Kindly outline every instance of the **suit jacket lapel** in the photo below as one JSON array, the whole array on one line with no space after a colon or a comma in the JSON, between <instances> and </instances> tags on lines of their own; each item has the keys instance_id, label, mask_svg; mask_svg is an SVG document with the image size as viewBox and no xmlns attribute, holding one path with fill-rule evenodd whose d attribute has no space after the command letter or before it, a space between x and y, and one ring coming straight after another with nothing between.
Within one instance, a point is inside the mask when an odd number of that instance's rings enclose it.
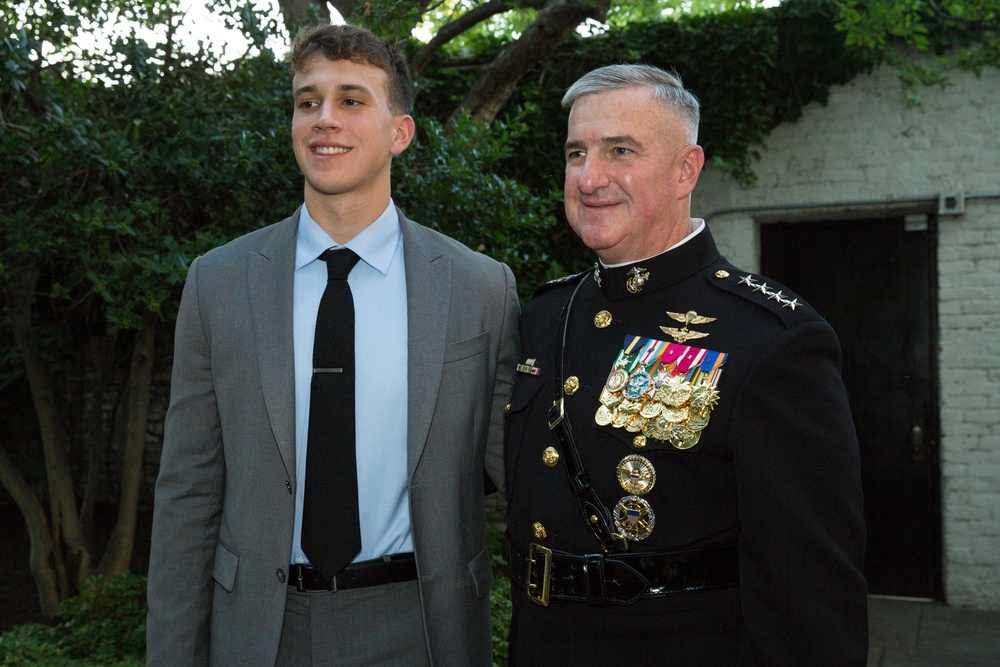
<instances>
[{"instance_id":1,"label":"suit jacket lapel","mask_svg":"<svg viewBox=\"0 0 1000 667\"><path fill-rule=\"evenodd\" d=\"M410 221L397 209L403 237L407 300L408 344L408 473L411 477L425 445L438 396L441 379L451 291L451 267L449 257L443 253L441 247L427 230Z\"/></svg>"},{"instance_id":2,"label":"suit jacket lapel","mask_svg":"<svg viewBox=\"0 0 1000 667\"><path fill-rule=\"evenodd\" d=\"M248 254L248 276L250 304L258 355L258 364L262 390L269 423L290 480L295 483L295 399L293 321L293 290L296 235L299 214L297 210L292 216L277 224L259 249Z\"/></svg>"}]
</instances>

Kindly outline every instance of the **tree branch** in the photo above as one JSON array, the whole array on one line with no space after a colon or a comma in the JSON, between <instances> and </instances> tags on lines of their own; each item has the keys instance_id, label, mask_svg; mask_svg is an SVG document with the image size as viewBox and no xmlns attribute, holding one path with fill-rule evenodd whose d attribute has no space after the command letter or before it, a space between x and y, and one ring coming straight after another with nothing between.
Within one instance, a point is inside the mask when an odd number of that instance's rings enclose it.
<instances>
[{"instance_id":1,"label":"tree branch","mask_svg":"<svg viewBox=\"0 0 1000 667\"><path fill-rule=\"evenodd\" d=\"M484 4L477 6L440 28L431 41L419 49L411 59L410 68L414 79L420 78L425 68L441 48L448 42L467 30L495 15L500 14L515 8L529 8L542 9L545 4L544 0L526 0L522 2L515 0L491 0Z\"/></svg>"},{"instance_id":2,"label":"tree branch","mask_svg":"<svg viewBox=\"0 0 1000 667\"><path fill-rule=\"evenodd\" d=\"M524 74L533 66L550 55L557 45L585 19L591 18L602 22L606 20L611 0L549 0L531 25L527 28L519 39L507 45L492 63L482 69L476 82L449 120L452 125L462 110L468 110L474 120L486 124L491 122L513 93Z\"/></svg>"}]
</instances>

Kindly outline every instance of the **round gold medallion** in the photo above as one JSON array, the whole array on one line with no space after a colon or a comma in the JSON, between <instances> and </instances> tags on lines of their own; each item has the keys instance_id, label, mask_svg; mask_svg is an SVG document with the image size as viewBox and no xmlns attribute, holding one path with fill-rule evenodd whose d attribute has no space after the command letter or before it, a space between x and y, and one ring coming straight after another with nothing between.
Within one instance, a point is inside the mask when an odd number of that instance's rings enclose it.
<instances>
[{"instance_id":1,"label":"round gold medallion","mask_svg":"<svg viewBox=\"0 0 1000 667\"><path fill-rule=\"evenodd\" d=\"M612 321L612 316L610 312L606 310L602 310L596 314L594 318L594 323L597 328L605 328L609 326Z\"/></svg>"},{"instance_id":2,"label":"round gold medallion","mask_svg":"<svg viewBox=\"0 0 1000 667\"><path fill-rule=\"evenodd\" d=\"M542 452L542 462L548 467L554 467L558 462L560 457L558 451L553 447L549 446Z\"/></svg>"},{"instance_id":3,"label":"round gold medallion","mask_svg":"<svg viewBox=\"0 0 1000 667\"><path fill-rule=\"evenodd\" d=\"M647 401L640 410L639 415L647 419L654 419L661 413L663 406L662 404L655 401Z\"/></svg>"},{"instance_id":4,"label":"round gold medallion","mask_svg":"<svg viewBox=\"0 0 1000 667\"><path fill-rule=\"evenodd\" d=\"M628 455L620 461L617 467L618 479L622 487L627 493L637 496L645 494L652 489L655 484L656 478L655 470L652 463L647 458L637 455Z\"/></svg>"},{"instance_id":5,"label":"round gold medallion","mask_svg":"<svg viewBox=\"0 0 1000 667\"><path fill-rule=\"evenodd\" d=\"M661 412L663 418L672 423L676 423L684 421L688 416L688 408L684 407L665 407Z\"/></svg>"},{"instance_id":6,"label":"round gold medallion","mask_svg":"<svg viewBox=\"0 0 1000 667\"><path fill-rule=\"evenodd\" d=\"M648 421L640 416L635 416L625 427L626 431L634 433L640 432L644 428Z\"/></svg>"},{"instance_id":7,"label":"round gold medallion","mask_svg":"<svg viewBox=\"0 0 1000 667\"><path fill-rule=\"evenodd\" d=\"M670 441L673 446L678 449L683 450L689 449L695 446L700 441L701 431L692 431L686 428L680 428L675 433L671 433Z\"/></svg>"},{"instance_id":8,"label":"round gold medallion","mask_svg":"<svg viewBox=\"0 0 1000 667\"><path fill-rule=\"evenodd\" d=\"M700 431L707 427L709 420L708 414L698 413L691 413L686 423L687 428L692 431Z\"/></svg>"},{"instance_id":9,"label":"round gold medallion","mask_svg":"<svg viewBox=\"0 0 1000 667\"><path fill-rule=\"evenodd\" d=\"M629 374L624 370L619 368L614 370L609 376L606 383L606 387L610 392L615 393L621 392L627 385L629 381Z\"/></svg>"},{"instance_id":10,"label":"round gold medallion","mask_svg":"<svg viewBox=\"0 0 1000 667\"><path fill-rule=\"evenodd\" d=\"M575 376L569 376L564 382L563 386L564 390L567 395L572 395L576 393L580 386L579 379Z\"/></svg>"},{"instance_id":11,"label":"round gold medallion","mask_svg":"<svg viewBox=\"0 0 1000 667\"><path fill-rule=\"evenodd\" d=\"M639 541L649 537L655 525L655 515L649 503L635 495L630 495L620 500L617 504L614 511L614 522L618 531L629 541Z\"/></svg>"},{"instance_id":12,"label":"round gold medallion","mask_svg":"<svg viewBox=\"0 0 1000 667\"><path fill-rule=\"evenodd\" d=\"M613 422L615 415L608 407L601 405L598 409L594 419L596 423L601 426L607 426Z\"/></svg>"},{"instance_id":13,"label":"round gold medallion","mask_svg":"<svg viewBox=\"0 0 1000 667\"><path fill-rule=\"evenodd\" d=\"M615 414L612 424L613 427L618 428L623 428L629 423L634 415L634 413L623 412L619 409Z\"/></svg>"}]
</instances>

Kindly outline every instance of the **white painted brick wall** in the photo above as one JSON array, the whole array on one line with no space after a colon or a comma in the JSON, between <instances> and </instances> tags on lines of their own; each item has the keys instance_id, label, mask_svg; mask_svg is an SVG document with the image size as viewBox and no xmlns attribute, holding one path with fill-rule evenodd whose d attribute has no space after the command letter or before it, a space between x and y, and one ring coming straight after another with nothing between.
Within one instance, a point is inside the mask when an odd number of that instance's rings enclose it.
<instances>
[{"instance_id":1,"label":"white painted brick wall","mask_svg":"<svg viewBox=\"0 0 1000 667\"><path fill-rule=\"evenodd\" d=\"M964 191L968 196L965 215L940 217L938 231L939 329L942 438L941 443L942 499L945 592L949 604L1000 610L1000 197L975 196L1000 193L1000 70L986 70L980 78L954 73L949 88L921 89L922 107L908 106L894 72L881 70L833 90L827 106L811 105L799 122L777 128L768 139L761 161L755 165L757 185L744 188L716 168L706 169L694 197L693 215L707 217L723 253L734 263L750 271L759 271L759 224L769 207L799 208L797 215L807 219L810 205L868 201L891 203L913 199L933 200L942 191ZM856 206L842 216L878 211L877 207Z\"/></svg>"}]
</instances>

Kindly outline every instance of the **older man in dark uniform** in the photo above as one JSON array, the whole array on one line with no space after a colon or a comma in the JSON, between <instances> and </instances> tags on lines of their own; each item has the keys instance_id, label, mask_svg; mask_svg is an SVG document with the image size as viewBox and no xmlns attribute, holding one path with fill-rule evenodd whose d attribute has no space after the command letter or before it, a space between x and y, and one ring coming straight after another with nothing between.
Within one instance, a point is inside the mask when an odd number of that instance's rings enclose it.
<instances>
[{"instance_id":1,"label":"older man in dark uniform","mask_svg":"<svg viewBox=\"0 0 1000 667\"><path fill-rule=\"evenodd\" d=\"M857 441L840 372L840 348L832 328L803 300L771 280L738 269L722 258L704 221L690 218L690 198L705 160L696 144L700 105L675 76L645 65L614 65L589 72L568 90L562 104L570 109L566 147L565 208L572 228L600 260L593 271L542 286L526 307L520 324L524 357L507 415L506 466L514 609L510 634L510 665L865 665L867 652L866 584L863 574L864 530Z\"/></svg>"}]
</instances>

